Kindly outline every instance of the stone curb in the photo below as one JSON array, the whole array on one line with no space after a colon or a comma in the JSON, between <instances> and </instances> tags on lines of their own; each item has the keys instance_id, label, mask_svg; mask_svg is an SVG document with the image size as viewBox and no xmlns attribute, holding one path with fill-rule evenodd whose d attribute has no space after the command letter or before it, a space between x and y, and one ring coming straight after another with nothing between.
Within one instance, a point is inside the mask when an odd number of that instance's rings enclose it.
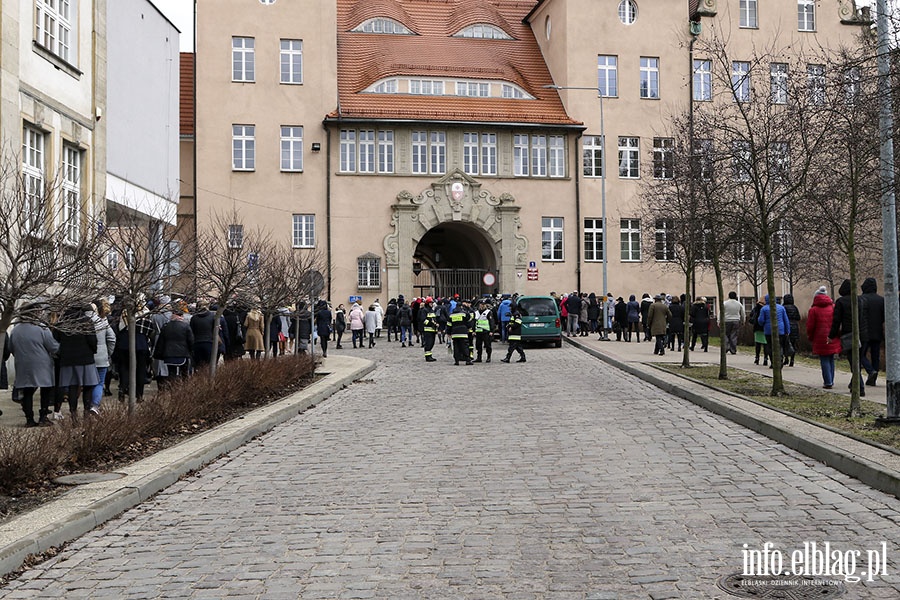
<instances>
[{"instance_id":1,"label":"stone curb","mask_svg":"<svg viewBox=\"0 0 900 600\"><path fill-rule=\"evenodd\" d=\"M186 474L209 463L321 402L359 378L375 369L375 362L351 357L333 357L328 364L329 373L321 380L277 402L257 409L127 467L123 471L133 473L125 479L81 486L43 507L20 516L0 526L0 574L7 574L19 568L30 555L40 553L81 536L103 523L146 500L177 481ZM90 491L93 487L94 492L85 503L80 504L71 497L80 490ZM31 520L50 522L40 527L28 527ZM39 512L54 516L42 519L33 517ZM345 363L336 369L330 369L332 364Z\"/></svg>"},{"instance_id":2,"label":"stone curb","mask_svg":"<svg viewBox=\"0 0 900 600\"><path fill-rule=\"evenodd\" d=\"M748 398L712 386L691 382L676 374L677 382L665 379L657 368L625 362L565 337L570 344L607 363L671 394L689 401L825 464L876 489L900 498L900 471L880 462L863 457L848 447L854 444L862 444L871 447L875 455L884 455L887 459L896 458L896 454L859 439L845 436L833 429L822 427L809 421L796 418L784 412L769 408ZM770 413L771 419L752 414L738 406L717 400L713 395L721 395L755 405L762 414ZM823 436L809 435L810 430L823 432ZM830 437L837 442L824 441L823 437ZM840 438L847 439L847 444L841 443Z\"/></svg>"}]
</instances>

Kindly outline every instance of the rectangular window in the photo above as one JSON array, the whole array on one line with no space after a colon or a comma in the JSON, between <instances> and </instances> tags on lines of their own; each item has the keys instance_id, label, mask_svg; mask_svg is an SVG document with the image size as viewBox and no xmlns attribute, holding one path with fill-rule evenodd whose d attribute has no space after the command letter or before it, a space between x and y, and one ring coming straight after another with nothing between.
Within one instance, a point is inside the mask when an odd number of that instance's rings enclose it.
<instances>
[{"instance_id":1,"label":"rectangular window","mask_svg":"<svg viewBox=\"0 0 900 600\"><path fill-rule=\"evenodd\" d=\"M752 158L750 142L743 140L734 140L732 143L732 157L734 174L735 180L745 182L751 180L751 162Z\"/></svg>"},{"instance_id":2,"label":"rectangular window","mask_svg":"<svg viewBox=\"0 0 900 600\"><path fill-rule=\"evenodd\" d=\"M618 137L619 178L630 178L634 179L639 178L640 174L639 167L639 138L635 137Z\"/></svg>"},{"instance_id":3,"label":"rectangular window","mask_svg":"<svg viewBox=\"0 0 900 600\"><path fill-rule=\"evenodd\" d=\"M657 261L671 261L675 259L675 228L673 219L658 219L656 222L655 243L655 257Z\"/></svg>"},{"instance_id":4,"label":"rectangular window","mask_svg":"<svg viewBox=\"0 0 900 600\"><path fill-rule=\"evenodd\" d=\"M620 222L621 260L624 262L637 262L641 260L641 254L640 219L622 219Z\"/></svg>"},{"instance_id":5,"label":"rectangular window","mask_svg":"<svg viewBox=\"0 0 900 600\"><path fill-rule=\"evenodd\" d=\"M302 40L290 39L282 39L280 42L280 82L287 84L302 84Z\"/></svg>"},{"instance_id":6,"label":"rectangular window","mask_svg":"<svg viewBox=\"0 0 900 600\"><path fill-rule=\"evenodd\" d=\"M798 31L815 31L815 0L798 0Z\"/></svg>"},{"instance_id":7,"label":"rectangular window","mask_svg":"<svg viewBox=\"0 0 900 600\"><path fill-rule=\"evenodd\" d=\"M428 170L427 147L427 132L423 131L412 131L412 173L417 174L427 174Z\"/></svg>"},{"instance_id":8,"label":"rectangular window","mask_svg":"<svg viewBox=\"0 0 900 600\"><path fill-rule=\"evenodd\" d=\"M751 93L750 82L750 63L745 61L733 61L731 79L733 95L736 102L749 102Z\"/></svg>"},{"instance_id":9,"label":"rectangular window","mask_svg":"<svg viewBox=\"0 0 900 600\"><path fill-rule=\"evenodd\" d=\"M768 166L770 181L777 184L782 184L787 183L790 179L790 146L788 142L771 142L768 148Z\"/></svg>"},{"instance_id":10,"label":"rectangular window","mask_svg":"<svg viewBox=\"0 0 900 600\"><path fill-rule=\"evenodd\" d=\"M356 152L357 148L356 139L356 130L340 130L340 172L356 172Z\"/></svg>"},{"instance_id":11,"label":"rectangular window","mask_svg":"<svg viewBox=\"0 0 900 600\"><path fill-rule=\"evenodd\" d=\"M693 60L693 99L696 101L711 101L712 97L712 85L711 60Z\"/></svg>"},{"instance_id":12,"label":"rectangular window","mask_svg":"<svg viewBox=\"0 0 900 600\"><path fill-rule=\"evenodd\" d=\"M29 233L42 234L46 208L44 200L45 160L45 133L25 125L23 132L23 173L26 208L28 212L27 225Z\"/></svg>"},{"instance_id":13,"label":"rectangular window","mask_svg":"<svg viewBox=\"0 0 900 600\"><path fill-rule=\"evenodd\" d=\"M563 250L563 218L542 217L542 260L547 261L561 261L564 259Z\"/></svg>"},{"instance_id":14,"label":"rectangular window","mask_svg":"<svg viewBox=\"0 0 900 600\"><path fill-rule=\"evenodd\" d=\"M489 97L489 83L471 82L466 82L460 81L456 83L456 93L458 96L481 97Z\"/></svg>"},{"instance_id":15,"label":"rectangular window","mask_svg":"<svg viewBox=\"0 0 900 600\"><path fill-rule=\"evenodd\" d=\"M598 55L598 89L601 95L607 97L617 97L617 56L609 55Z\"/></svg>"},{"instance_id":16,"label":"rectangular window","mask_svg":"<svg viewBox=\"0 0 900 600\"><path fill-rule=\"evenodd\" d=\"M740 21L739 26L743 28L758 28L757 9L757 0L740 0L739 10L740 14Z\"/></svg>"},{"instance_id":17,"label":"rectangular window","mask_svg":"<svg viewBox=\"0 0 900 600\"><path fill-rule=\"evenodd\" d=\"M35 20L35 41L49 51L68 63L74 62L71 52L71 43L72 15L76 8L72 6L74 0L36 0Z\"/></svg>"},{"instance_id":18,"label":"rectangular window","mask_svg":"<svg viewBox=\"0 0 900 600\"><path fill-rule=\"evenodd\" d=\"M502 84L501 89L501 97L509 99L524 99L526 96L524 91L517 87L507 84Z\"/></svg>"},{"instance_id":19,"label":"rectangular window","mask_svg":"<svg viewBox=\"0 0 900 600\"><path fill-rule=\"evenodd\" d=\"M232 37L232 81L237 82L255 82L255 39L251 37Z\"/></svg>"},{"instance_id":20,"label":"rectangular window","mask_svg":"<svg viewBox=\"0 0 900 600\"><path fill-rule=\"evenodd\" d=\"M292 248L311 248L315 247L315 215L305 214L294 214L292 217Z\"/></svg>"},{"instance_id":21,"label":"rectangular window","mask_svg":"<svg viewBox=\"0 0 900 600\"><path fill-rule=\"evenodd\" d=\"M281 126L281 171L290 172L299 172L303 170L303 127L299 126Z\"/></svg>"},{"instance_id":22,"label":"rectangular window","mask_svg":"<svg viewBox=\"0 0 900 600\"><path fill-rule=\"evenodd\" d=\"M233 125L233 170L238 171L251 171L255 169L255 125Z\"/></svg>"},{"instance_id":23,"label":"rectangular window","mask_svg":"<svg viewBox=\"0 0 900 600\"><path fill-rule=\"evenodd\" d=\"M417 95L444 95L444 82L439 80L427 80L413 79L409 81L409 93Z\"/></svg>"},{"instance_id":24,"label":"rectangular window","mask_svg":"<svg viewBox=\"0 0 900 600\"><path fill-rule=\"evenodd\" d=\"M442 174L446 172L447 149L446 148L446 133L441 131L432 131L430 134L430 174Z\"/></svg>"},{"instance_id":25,"label":"rectangular window","mask_svg":"<svg viewBox=\"0 0 900 600\"><path fill-rule=\"evenodd\" d=\"M358 168L358 173L375 173L375 150L376 146L375 139L375 130L360 130L357 132L358 144L358 155L359 159Z\"/></svg>"},{"instance_id":26,"label":"rectangular window","mask_svg":"<svg viewBox=\"0 0 900 600\"><path fill-rule=\"evenodd\" d=\"M586 218L584 221L584 253L585 261L590 262L597 262L603 260L603 223L602 219L594 218Z\"/></svg>"},{"instance_id":27,"label":"rectangular window","mask_svg":"<svg viewBox=\"0 0 900 600\"><path fill-rule=\"evenodd\" d=\"M659 99L659 58L655 57L640 57L640 97L646 99Z\"/></svg>"},{"instance_id":28,"label":"rectangular window","mask_svg":"<svg viewBox=\"0 0 900 600\"><path fill-rule=\"evenodd\" d=\"M482 175L497 175L497 136L493 133L481 133L481 171Z\"/></svg>"},{"instance_id":29,"label":"rectangular window","mask_svg":"<svg viewBox=\"0 0 900 600\"><path fill-rule=\"evenodd\" d=\"M674 170L675 160L674 153L675 147L673 138L653 138L653 166L654 178L659 179L669 179L674 177Z\"/></svg>"},{"instance_id":30,"label":"rectangular window","mask_svg":"<svg viewBox=\"0 0 900 600\"><path fill-rule=\"evenodd\" d=\"M708 181L713 179L715 162L713 139L697 139L695 147L695 153L699 168L699 174L702 179Z\"/></svg>"},{"instance_id":31,"label":"rectangular window","mask_svg":"<svg viewBox=\"0 0 900 600\"><path fill-rule=\"evenodd\" d=\"M377 85L372 89L373 93L388 94L394 94L398 93L398 83L397 79L389 79Z\"/></svg>"},{"instance_id":32,"label":"rectangular window","mask_svg":"<svg viewBox=\"0 0 900 600\"><path fill-rule=\"evenodd\" d=\"M532 167L531 172L531 176L542 177L547 176L547 138L543 135L531 135L531 163Z\"/></svg>"},{"instance_id":33,"label":"rectangular window","mask_svg":"<svg viewBox=\"0 0 900 600\"><path fill-rule=\"evenodd\" d=\"M228 238L229 248L238 249L243 247L243 224L233 224L229 225L228 234Z\"/></svg>"},{"instance_id":34,"label":"rectangular window","mask_svg":"<svg viewBox=\"0 0 900 600\"><path fill-rule=\"evenodd\" d=\"M475 175L479 174L479 133L463 133L463 169L466 174Z\"/></svg>"},{"instance_id":35,"label":"rectangular window","mask_svg":"<svg viewBox=\"0 0 900 600\"><path fill-rule=\"evenodd\" d=\"M860 71L858 67L852 67L844 71L843 78L844 99L850 105L855 105L859 99L860 87Z\"/></svg>"},{"instance_id":36,"label":"rectangular window","mask_svg":"<svg viewBox=\"0 0 900 600\"><path fill-rule=\"evenodd\" d=\"M393 131L378 131L378 171L381 173L394 173L394 138Z\"/></svg>"},{"instance_id":37,"label":"rectangular window","mask_svg":"<svg viewBox=\"0 0 900 600\"><path fill-rule=\"evenodd\" d=\"M528 135L516 134L513 137L513 163L515 176L529 176L529 148Z\"/></svg>"},{"instance_id":38,"label":"rectangular window","mask_svg":"<svg viewBox=\"0 0 900 600\"><path fill-rule=\"evenodd\" d=\"M165 257L164 276L170 278L179 275L181 271L180 266L180 260L182 253L182 244L178 241L170 240L166 243L165 250L167 253Z\"/></svg>"},{"instance_id":39,"label":"rectangular window","mask_svg":"<svg viewBox=\"0 0 900 600\"><path fill-rule=\"evenodd\" d=\"M358 288L380 288L380 258L362 257L358 259Z\"/></svg>"},{"instance_id":40,"label":"rectangular window","mask_svg":"<svg viewBox=\"0 0 900 600\"><path fill-rule=\"evenodd\" d=\"M825 66L818 64L809 64L807 67L807 84L810 104L821 105L825 103Z\"/></svg>"},{"instance_id":41,"label":"rectangular window","mask_svg":"<svg viewBox=\"0 0 900 600\"><path fill-rule=\"evenodd\" d=\"M603 148L602 137L590 135L582 138L583 175L586 177L603 177L603 172L602 168L603 164L602 156Z\"/></svg>"},{"instance_id":42,"label":"rectangular window","mask_svg":"<svg viewBox=\"0 0 900 600\"><path fill-rule=\"evenodd\" d=\"M770 70L771 103L775 104L786 104L788 100L788 64L784 63L771 63Z\"/></svg>"},{"instance_id":43,"label":"rectangular window","mask_svg":"<svg viewBox=\"0 0 900 600\"><path fill-rule=\"evenodd\" d=\"M77 148L65 145L63 155L63 176L62 189L63 203L62 222L65 233L65 241L70 244L77 244L80 240L81 218L81 185L82 163L82 152Z\"/></svg>"},{"instance_id":44,"label":"rectangular window","mask_svg":"<svg viewBox=\"0 0 900 600\"><path fill-rule=\"evenodd\" d=\"M565 164L565 138L562 136L549 136L548 140L549 146L549 176L556 178L565 177L566 173Z\"/></svg>"}]
</instances>

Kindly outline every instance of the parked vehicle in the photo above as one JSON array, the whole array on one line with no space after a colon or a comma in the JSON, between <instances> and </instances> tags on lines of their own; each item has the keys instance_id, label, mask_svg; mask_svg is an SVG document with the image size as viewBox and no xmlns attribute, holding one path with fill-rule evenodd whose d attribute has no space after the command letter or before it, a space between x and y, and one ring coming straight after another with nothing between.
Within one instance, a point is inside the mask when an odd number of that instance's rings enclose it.
<instances>
[{"instance_id":1,"label":"parked vehicle","mask_svg":"<svg viewBox=\"0 0 900 600\"><path fill-rule=\"evenodd\" d=\"M522 342L553 342L558 349L562 346L562 332L561 319L558 307L554 298L550 296L523 296L518 298L517 305L520 312L522 323Z\"/></svg>"}]
</instances>

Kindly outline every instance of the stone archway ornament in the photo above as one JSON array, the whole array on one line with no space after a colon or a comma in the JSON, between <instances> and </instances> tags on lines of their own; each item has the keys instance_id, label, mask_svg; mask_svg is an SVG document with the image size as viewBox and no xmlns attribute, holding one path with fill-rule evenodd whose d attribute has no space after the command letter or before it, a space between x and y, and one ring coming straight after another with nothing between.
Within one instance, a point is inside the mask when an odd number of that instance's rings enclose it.
<instances>
[{"instance_id":1,"label":"stone archway ornament","mask_svg":"<svg viewBox=\"0 0 900 600\"><path fill-rule=\"evenodd\" d=\"M496 196L483 189L481 183L456 168L416 196L405 190L398 193L396 204L392 205L391 225L394 231L384 238L388 286L392 293L410 293L413 284L412 257L419 242L430 229L447 222L468 223L478 229L491 242L500 274L499 289L511 293L517 291L520 283L515 276L516 271L523 271L527 265L528 239L518 232L521 226L519 214L520 208L511 194L506 193Z\"/></svg>"}]
</instances>

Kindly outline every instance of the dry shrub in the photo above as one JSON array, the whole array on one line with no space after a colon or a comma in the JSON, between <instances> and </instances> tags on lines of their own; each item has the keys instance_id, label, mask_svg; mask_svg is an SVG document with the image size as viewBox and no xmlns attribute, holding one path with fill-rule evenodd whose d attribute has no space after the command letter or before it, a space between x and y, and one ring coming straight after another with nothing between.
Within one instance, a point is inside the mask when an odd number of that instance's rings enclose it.
<instances>
[{"instance_id":1,"label":"dry shrub","mask_svg":"<svg viewBox=\"0 0 900 600\"><path fill-rule=\"evenodd\" d=\"M219 423L238 413L283 397L299 389L311 380L315 366L308 354L261 361L242 360L229 362L219 367L214 381L205 371L172 383L154 397L149 397L130 415L125 404L107 403L99 416L83 419L76 423L67 421L51 428L25 429L18 428L0 429L0 493L9 494L23 487L43 482L64 472L91 470L138 459L161 447L160 440L168 439L173 441Z\"/></svg>"}]
</instances>

